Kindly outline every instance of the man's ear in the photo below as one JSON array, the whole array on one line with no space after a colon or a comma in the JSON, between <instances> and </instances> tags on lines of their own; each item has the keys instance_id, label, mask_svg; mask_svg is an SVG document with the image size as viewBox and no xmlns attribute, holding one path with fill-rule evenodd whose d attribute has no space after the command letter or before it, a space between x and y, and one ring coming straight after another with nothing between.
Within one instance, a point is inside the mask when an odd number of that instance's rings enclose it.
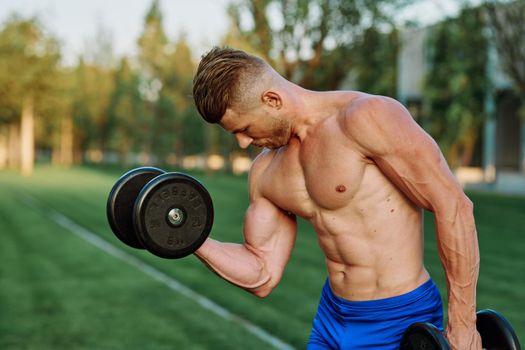
<instances>
[{"instance_id":1,"label":"man's ear","mask_svg":"<svg viewBox=\"0 0 525 350\"><path fill-rule=\"evenodd\" d=\"M282 101L281 97L277 92L270 90L263 92L262 99L263 103L273 108L281 109L282 105Z\"/></svg>"}]
</instances>

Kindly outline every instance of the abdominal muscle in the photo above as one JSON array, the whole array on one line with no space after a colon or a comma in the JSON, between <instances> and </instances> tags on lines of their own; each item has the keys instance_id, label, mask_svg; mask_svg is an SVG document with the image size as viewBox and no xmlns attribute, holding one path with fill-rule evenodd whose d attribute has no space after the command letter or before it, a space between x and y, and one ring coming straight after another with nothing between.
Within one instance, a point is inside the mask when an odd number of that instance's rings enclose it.
<instances>
[{"instance_id":1,"label":"abdominal muscle","mask_svg":"<svg viewBox=\"0 0 525 350\"><path fill-rule=\"evenodd\" d=\"M278 152L267 153L266 171L262 177L262 194L283 210L297 215L311 222L318 236L319 244L325 255L330 284L334 294L345 299L354 301L382 299L408 293L427 281L429 276L423 265L423 249L422 210L416 206L396 187L385 177L374 163L353 154L350 149L327 145L322 147L313 141L306 145L293 142ZM306 161L300 163L299 151L305 147ZM335 154L326 158L325 154ZM319 150L323 150L323 154L318 154Z\"/></svg>"},{"instance_id":2,"label":"abdominal muscle","mask_svg":"<svg viewBox=\"0 0 525 350\"><path fill-rule=\"evenodd\" d=\"M320 245L325 255L331 289L337 296L352 301L375 300L401 295L412 291L429 279L429 275L423 265L423 248L422 215L421 210L410 205L399 198L401 202L396 205L398 212L390 217L383 212L383 202L376 203L373 208L367 208L372 212L365 216L361 214L362 210L356 211L351 205L337 212L327 211L319 211L311 221L316 230ZM388 208L393 207L390 202Z\"/></svg>"}]
</instances>

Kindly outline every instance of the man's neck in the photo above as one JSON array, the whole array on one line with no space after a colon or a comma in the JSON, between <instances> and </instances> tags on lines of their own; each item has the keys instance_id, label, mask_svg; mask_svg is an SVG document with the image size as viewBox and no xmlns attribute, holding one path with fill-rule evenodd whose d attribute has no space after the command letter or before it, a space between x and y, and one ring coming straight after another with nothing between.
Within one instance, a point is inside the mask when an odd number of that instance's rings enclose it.
<instances>
[{"instance_id":1,"label":"man's neck","mask_svg":"<svg viewBox=\"0 0 525 350\"><path fill-rule=\"evenodd\" d=\"M321 92L306 90L302 90L298 94L292 117L293 118L292 125L293 133L295 137L302 141L307 137L309 133L313 131L319 123L331 117L340 113L342 109L350 103L350 101L359 96L361 93L349 91L337 91Z\"/></svg>"}]
</instances>

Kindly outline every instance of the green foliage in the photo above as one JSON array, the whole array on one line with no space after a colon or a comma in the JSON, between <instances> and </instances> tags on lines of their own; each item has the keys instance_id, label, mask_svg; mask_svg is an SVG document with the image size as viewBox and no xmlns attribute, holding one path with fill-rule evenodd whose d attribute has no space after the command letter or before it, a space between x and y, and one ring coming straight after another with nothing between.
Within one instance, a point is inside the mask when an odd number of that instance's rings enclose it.
<instances>
[{"instance_id":1,"label":"green foliage","mask_svg":"<svg viewBox=\"0 0 525 350\"><path fill-rule=\"evenodd\" d=\"M373 27L366 29L360 41L356 46L353 52L353 56L355 60L352 71L356 76L357 89L370 93L388 96L397 96L397 57L400 44L397 30L393 29L390 33L384 33Z\"/></svg>"},{"instance_id":2,"label":"green foliage","mask_svg":"<svg viewBox=\"0 0 525 350\"><path fill-rule=\"evenodd\" d=\"M452 166L467 165L470 161L474 147L480 133L481 126L485 119L483 100L489 82L486 76L487 50L487 40L483 32L484 24L481 9L463 9L458 18L448 20L438 24L432 28L428 44L429 52L428 56L429 68L424 84L424 98L428 103L427 108L423 121L423 125L439 143L441 148Z\"/></svg>"},{"instance_id":3,"label":"green foliage","mask_svg":"<svg viewBox=\"0 0 525 350\"><path fill-rule=\"evenodd\" d=\"M494 36L495 42L503 69L507 74L509 78L516 86L520 91L522 95L525 95L525 70L523 64L525 60L525 51L524 47L525 37L525 1L521 0L509 1L503 1L487 1L484 7L487 13L491 30Z\"/></svg>"},{"instance_id":4,"label":"green foliage","mask_svg":"<svg viewBox=\"0 0 525 350\"><path fill-rule=\"evenodd\" d=\"M169 116L171 124L170 143L170 149L176 156L180 160L184 154L203 153L205 144L203 141L204 133L204 124L198 115L193 105L192 94L192 81L195 68L190 47L187 41L186 35L182 34L176 42L168 46L165 64L162 71L164 84L161 93L169 100L172 105L172 109ZM189 118L197 119L200 123L193 123L196 121Z\"/></svg>"},{"instance_id":5,"label":"green foliage","mask_svg":"<svg viewBox=\"0 0 525 350\"><path fill-rule=\"evenodd\" d=\"M320 1L302 0L245 0L230 8L233 32L227 39L237 41L241 35L251 48L256 48L258 53L279 70L288 79L294 81L307 88L322 89L337 89L354 64L354 50L365 34L377 31L389 31L393 27L392 14L401 7L411 2L406 0L386 1L377 1L359 0L355 1L339 0ZM242 25L246 22L252 23L252 25ZM249 21L242 20L249 17Z\"/></svg>"},{"instance_id":6,"label":"green foliage","mask_svg":"<svg viewBox=\"0 0 525 350\"><path fill-rule=\"evenodd\" d=\"M116 151L122 164L126 164L128 155L130 151L138 149L140 145L144 143L144 130L147 130L146 123L144 119L144 105L139 90L140 81L137 73L132 70L127 58L123 58L114 76L114 88L112 92L108 109L108 126L110 134L109 143L109 149Z\"/></svg>"},{"instance_id":7,"label":"green foliage","mask_svg":"<svg viewBox=\"0 0 525 350\"><path fill-rule=\"evenodd\" d=\"M170 154L174 154L179 162L187 150L200 148L193 145L187 145L185 141L196 142L202 139L203 127L195 125L188 129L187 121L188 117L194 115L191 96L194 67L191 51L184 34L174 43L169 41L163 29L162 16L158 1L154 1L145 18L145 26L142 34L138 41L140 51L139 55L141 83L141 92L146 105L145 112L150 125L150 138L144 148L151 151L156 157L159 163L165 163Z\"/></svg>"},{"instance_id":8,"label":"green foliage","mask_svg":"<svg viewBox=\"0 0 525 350\"><path fill-rule=\"evenodd\" d=\"M521 108L519 107L518 114L521 119L525 121L525 21L525 0L505 1L488 1L485 5L490 25L495 41L501 66L520 95Z\"/></svg>"},{"instance_id":9,"label":"green foliage","mask_svg":"<svg viewBox=\"0 0 525 350\"><path fill-rule=\"evenodd\" d=\"M13 15L5 24L0 33L0 122L14 121L20 116L24 99L29 97L33 99L35 106L35 114L40 115L47 115L44 104L39 102L47 99L49 103L50 95L56 92L55 88L58 72L58 62L60 57L58 44L56 39L45 32L43 27L36 18L24 19Z\"/></svg>"},{"instance_id":10,"label":"green foliage","mask_svg":"<svg viewBox=\"0 0 525 350\"><path fill-rule=\"evenodd\" d=\"M72 70L59 66L60 49L55 38L47 33L37 19L13 17L6 22L0 32L0 124L16 121L20 115L24 96L32 93L35 105L37 148L55 148L60 143L61 127L65 118L73 117L76 149L81 152L91 149L114 152L120 155L121 162L127 162L125 154L144 152L151 162L164 163L173 153L180 162L184 154L219 153L227 157L238 149L233 138L215 127L204 124L194 109L191 94L191 82L195 68L191 50L184 34L172 41L165 33L160 1L154 0L144 19L144 28L137 42L139 50L137 58L123 58L116 67L112 66L110 35L101 28L89 50ZM391 19L396 10L408 4L411 0L373 1L242 0L229 7L231 26L224 43L258 53L276 67L286 77L308 88L337 89L351 75L357 89L376 94L396 96L396 59L399 45L398 34ZM479 10L463 10L458 18L436 26L429 42L429 73L425 83L426 117L422 122L436 139L453 165L467 164L479 135L484 116L481 100L487 83L484 72L486 60L486 40L481 29L484 25Z\"/></svg>"},{"instance_id":11,"label":"green foliage","mask_svg":"<svg viewBox=\"0 0 525 350\"><path fill-rule=\"evenodd\" d=\"M206 131L207 128L216 128L218 127L205 124L195 108L187 108L182 121L183 127L179 134L180 135L183 147L183 154L205 154L207 150Z\"/></svg>"},{"instance_id":12,"label":"green foliage","mask_svg":"<svg viewBox=\"0 0 525 350\"><path fill-rule=\"evenodd\" d=\"M139 55L139 59L148 78L152 79L159 76L166 59L165 53L168 40L163 27L162 16L158 0L154 0L145 18L144 27L142 34L138 40L138 44L140 49Z\"/></svg>"},{"instance_id":13,"label":"green foliage","mask_svg":"<svg viewBox=\"0 0 525 350\"><path fill-rule=\"evenodd\" d=\"M108 126L110 123L109 110L111 94L114 88L113 71L109 68L87 63L81 58L75 72L75 84L73 94L73 102L72 113L76 127L76 136L78 144L82 150L92 149L107 150L108 139L110 134Z\"/></svg>"},{"instance_id":14,"label":"green foliage","mask_svg":"<svg viewBox=\"0 0 525 350\"><path fill-rule=\"evenodd\" d=\"M73 74L71 70L57 68L52 75L47 75L48 81L52 86L48 93L42 94L36 99L38 116L36 123L35 132L36 146L39 149L53 149L59 147L61 128L64 119L70 116L72 104Z\"/></svg>"}]
</instances>

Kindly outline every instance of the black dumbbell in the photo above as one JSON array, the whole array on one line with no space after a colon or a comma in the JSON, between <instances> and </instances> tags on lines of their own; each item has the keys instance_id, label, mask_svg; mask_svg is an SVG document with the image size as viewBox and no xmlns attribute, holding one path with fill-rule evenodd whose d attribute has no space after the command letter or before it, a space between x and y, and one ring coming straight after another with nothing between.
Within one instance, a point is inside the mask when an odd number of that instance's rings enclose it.
<instances>
[{"instance_id":1,"label":"black dumbbell","mask_svg":"<svg viewBox=\"0 0 525 350\"><path fill-rule=\"evenodd\" d=\"M129 171L119 178L111 190L108 198L106 211L109 224L115 235L124 243L133 248L144 249L159 257L171 259L181 258L191 254L201 246L208 236L212 228L214 212L211 198L205 187L195 178L186 174L177 172L165 172L161 169L150 167L141 167Z\"/></svg>"},{"instance_id":2,"label":"black dumbbell","mask_svg":"<svg viewBox=\"0 0 525 350\"><path fill-rule=\"evenodd\" d=\"M521 348L517 337L510 323L499 313L493 310L488 309L477 312L477 329L481 336L483 349L492 350L520 350ZM408 328L403 337L400 350L451 350L450 346L444 336L437 327L429 323L415 323Z\"/></svg>"}]
</instances>

